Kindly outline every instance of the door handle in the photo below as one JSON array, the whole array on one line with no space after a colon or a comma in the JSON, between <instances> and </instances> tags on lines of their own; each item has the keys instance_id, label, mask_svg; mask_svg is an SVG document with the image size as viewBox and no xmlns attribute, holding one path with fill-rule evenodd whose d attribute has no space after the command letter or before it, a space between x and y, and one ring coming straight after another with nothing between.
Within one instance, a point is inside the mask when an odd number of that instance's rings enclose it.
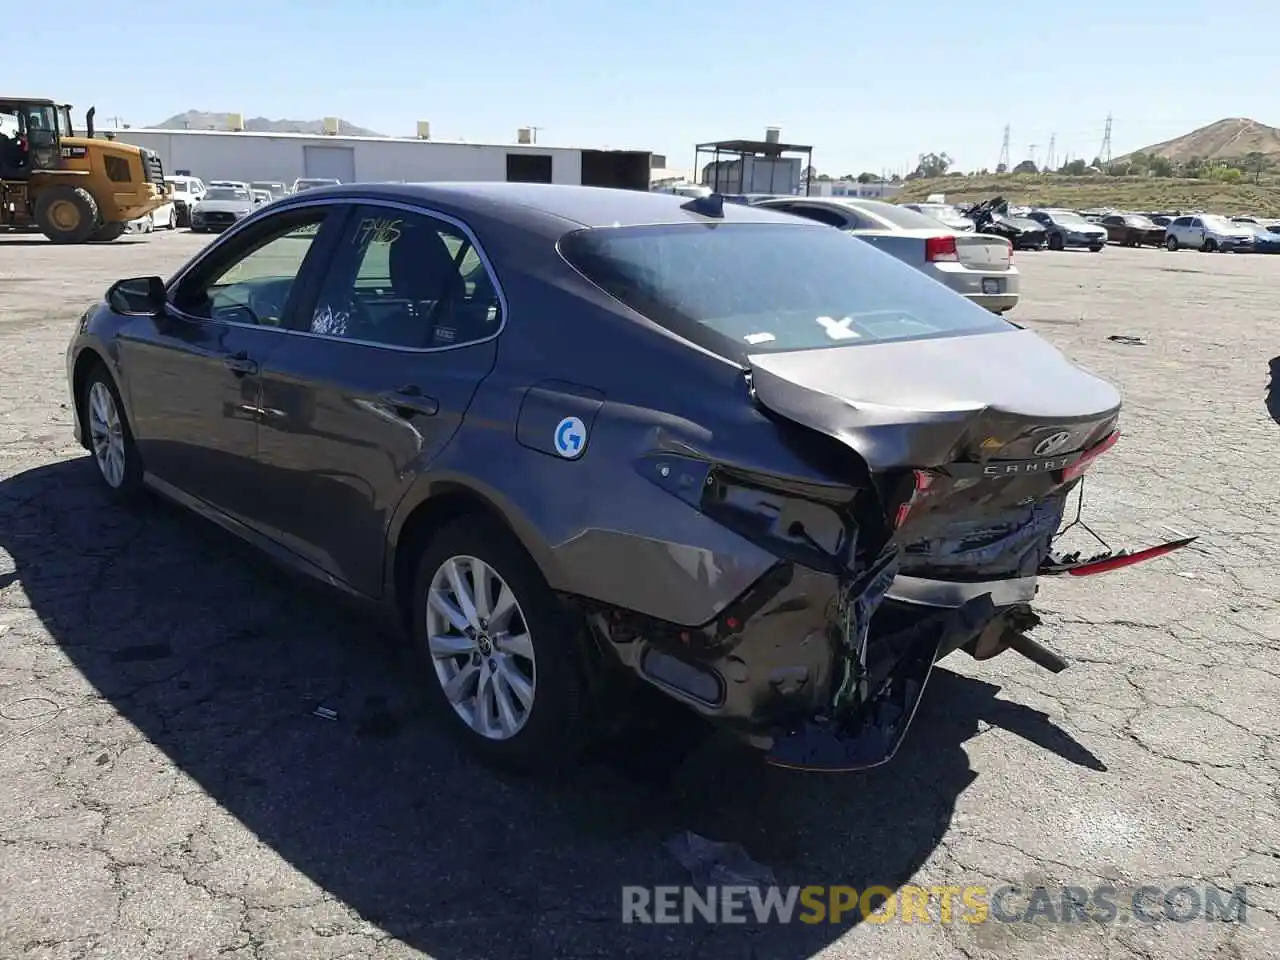
<instances>
[{"instance_id":1,"label":"door handle","mask_svg":"<svg viewBox=\"0 0 1280 960\"><path fill-rule=\"evenodd\" d=\"M437 400L422 393L421 389L415 385L406 385L397 389L383 392L379 394L379 399L384 403L390 406L401 416L407 418L416 413L431 416L436 414L440 408Z\"/></svg>"},{"instance_id":2,"label":"door handle","mask_svg":"<svg viewBox=\"0 0 1280 960\"><path fill-rule=\"evenodd\" d=\"M250 358L245 352L241 351L224 359L225 366L234 373L239 375L256 374L260 368L258 362Z\"/></svg>"}]
</instances>

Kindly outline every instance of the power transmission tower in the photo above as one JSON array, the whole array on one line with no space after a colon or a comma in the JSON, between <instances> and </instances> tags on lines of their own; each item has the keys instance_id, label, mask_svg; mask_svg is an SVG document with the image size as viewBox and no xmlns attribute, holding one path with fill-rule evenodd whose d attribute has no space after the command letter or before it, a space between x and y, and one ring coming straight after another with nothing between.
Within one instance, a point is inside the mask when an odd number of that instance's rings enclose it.
<instances>
[{"instance_id":1,"label":"power transmission tower","mask_svg":"<svg viewBox=\"0 0 1280 960\"><path fill-rule=\"evenodd\" d=\"M1045 164L1046 168L1051 169L1055 169L1056 155L1056 134L1052 134L1049 142Z\"/></svg>"},{"instance_id":2,"label":"power transmission tower","mask_svg":"<svg viewBox=\"0 0 1280 960\"><path fill-rule=\"evenodd\" d=\"M1112 129L1113 117L1109 114L1106 119L1103 139L1099 153L1099 157L1104 164L1110 164L1112 157Z\"/></svg>"},{"instance_id":3,"label":"power transmission tower","mask_svg":"<svg viewBox=\"0 0 1280 960\"><path fill-rule=\"evenodd\" d=\"M1002 145L1000 155L998 162L997 169L1002 167L1007 171L1010 165L1010 127L1007 123L1004 128Z\"/></svg>"}]
</instances>

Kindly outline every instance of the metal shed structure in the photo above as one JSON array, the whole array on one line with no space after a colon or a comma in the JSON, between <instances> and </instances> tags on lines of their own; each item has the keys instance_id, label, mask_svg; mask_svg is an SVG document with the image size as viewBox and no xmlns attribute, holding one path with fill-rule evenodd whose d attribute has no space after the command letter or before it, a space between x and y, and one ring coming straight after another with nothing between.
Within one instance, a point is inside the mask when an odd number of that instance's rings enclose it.
<instances>
[{"instance_id":1,"label":"metal shed structure","mask_svg":"<svg viewBox=\"0 0 1280 960\"><path fill-rule=\"evenodd\" d=\"M700 172L700 182L721 194L798 194L803 181L805 195L809 194L809 181L802 173L812 166L812 145L781 143L779 128L769 127L764 140L737 139L700 143L695 146L694 168Z\"/></svg>"}]
</instances>

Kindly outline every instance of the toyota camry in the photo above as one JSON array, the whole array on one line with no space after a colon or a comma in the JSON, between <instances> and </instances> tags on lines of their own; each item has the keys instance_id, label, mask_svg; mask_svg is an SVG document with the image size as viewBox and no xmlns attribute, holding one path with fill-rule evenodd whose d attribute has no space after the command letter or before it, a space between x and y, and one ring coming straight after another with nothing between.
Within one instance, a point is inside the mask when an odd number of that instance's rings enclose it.
<instances>
[{"instance_id":1,"label":"toyota camry","mask_svg":"<svg viewBox=\"0 0 1280 960\"><path fill-rule=\"evenodd\" d=\"M1064 659L1030 637L1038 576L1094 574L1169 551L1188 541L1085 557L1060 553L1057 532L1086 471L1118 438L1119 395L1112 386L1069 362L1055 348L851 235L784 213L707 198L531 183L343 184L289 196L238 221L172 276L121 279L81 319L66 356L78 440L91 452L107 494L125 501L148 487L211 519L285 563L382 610L421 658L423 686L441 721L488 760L537 770L559 766L585 744L619 682L644 682L764 750L771 764L796 768L852 771L886 762L897 751L938 659L961 650L980 660L1011 649L1057 671Z\"/></svg>"}]
</instances>

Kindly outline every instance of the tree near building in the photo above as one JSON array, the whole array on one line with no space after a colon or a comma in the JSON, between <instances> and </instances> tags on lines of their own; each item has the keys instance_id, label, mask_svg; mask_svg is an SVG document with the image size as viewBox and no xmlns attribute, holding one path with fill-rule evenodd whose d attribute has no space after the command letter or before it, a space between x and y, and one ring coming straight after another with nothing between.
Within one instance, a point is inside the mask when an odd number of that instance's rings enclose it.
<instances>
[{"instance_id":1,"label":"tree near building","mask_svg":"<svg viewBox=\"0 0 1280 960\"><path fill-rule=\"evenodd\" d=\"M914 174L914 178L937 178L945 176L954 162L946 152L939 153L927 153L919 155L919 162Z\"/></svg>"}]
</instances>

